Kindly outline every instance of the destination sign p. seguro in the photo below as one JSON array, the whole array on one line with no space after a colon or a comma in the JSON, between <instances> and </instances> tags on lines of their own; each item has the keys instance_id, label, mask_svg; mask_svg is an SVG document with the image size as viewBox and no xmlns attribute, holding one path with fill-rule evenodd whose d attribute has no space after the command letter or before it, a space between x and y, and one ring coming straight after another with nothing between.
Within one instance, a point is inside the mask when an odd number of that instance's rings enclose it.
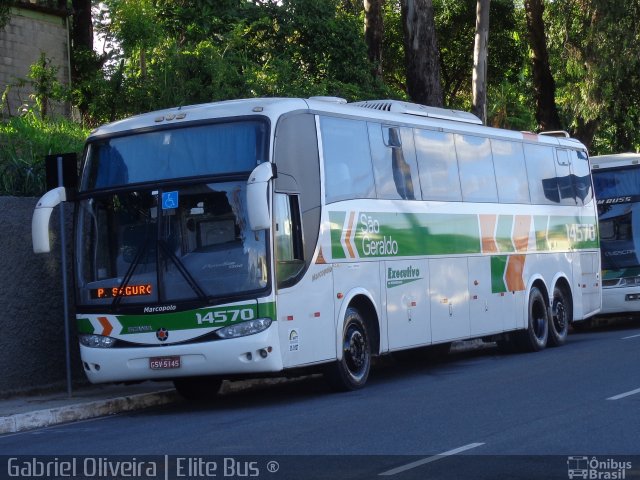
<instances>
[{"instance_id":1,"label":"destination sign p. seguro","mask_svg":"<svg viewBox=\"0 0 640 480\"><path fill-rule=\"evenodd\" d=\"M114 298L118 296L123 297L152 295L152 284L145 284L143 285L131 285L124 287L98 288L89 290L92 299Z\"/></svg>"}]
</instances>

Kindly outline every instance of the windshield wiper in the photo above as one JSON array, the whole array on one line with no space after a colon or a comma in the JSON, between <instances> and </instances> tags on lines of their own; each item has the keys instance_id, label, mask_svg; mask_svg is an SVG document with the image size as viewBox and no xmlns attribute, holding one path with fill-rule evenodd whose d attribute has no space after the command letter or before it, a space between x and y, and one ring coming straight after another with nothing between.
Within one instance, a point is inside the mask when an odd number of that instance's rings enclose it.
<instances>
[{"instance_id":1,"label":"windshield wiper","mask_svg":"<svg viewBox=\"0 0 640 480\"><path fill-rule=\"evenodd\" d=\"M165 241L159 239L158 245L167 257L171 260L190 287L196 294L201 301L205 301L209 298L207 295L177 256L175 254L169 247Z\"/></svg>"},{"instance_id":2,"label":"windshield wiper","mask_svg":"<svg viewBox=\"0 0 640 480\"><path fill-rule=\"evenodd\" d=\"M134 258L126 272L124 277L118 288L118 292L122 292L126 286L127 287L136 268L139 264L146 253L151 239L149 224L147 222L147 229L145 238L139 247ZM119 304L123 295L117 294L112 301L112 308L116 308Z\"/></svg>"}]
</instances>

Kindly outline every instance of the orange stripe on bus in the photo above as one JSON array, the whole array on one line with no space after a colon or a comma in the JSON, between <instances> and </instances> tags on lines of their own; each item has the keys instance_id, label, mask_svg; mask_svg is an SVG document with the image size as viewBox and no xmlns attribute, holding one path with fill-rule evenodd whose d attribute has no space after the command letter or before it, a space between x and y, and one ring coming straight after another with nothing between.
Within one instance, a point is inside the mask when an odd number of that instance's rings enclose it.
<instances>
[{"instance_id":1,"label":"orange stripe on bus","mask_svg":"<svg viewBox=\"0 0 640 480\"><path fill-rule=\"evenodd\" d=\"M98 317L98 320L100 324L101 324L103 328L102 335L107 336L109 336L113 329L113 327L110 323L107 317Z\"/></svg>"},{"instance_id":2,"label":"orange stripe on bus","mask_svg":"<svg viewBox=\"0 0 640 480\"><path fill-rule=\"evenodd\" d=\"M526 260L526 255L510 255L507 260L507 264L505 272L505 280L508 291L521 291L525 290L525 286L523 280L524 265Z\"/></svg>"},{"instance_id":3,"label":"orange stripe on bus","mask_svg":"<svg viewBox=\"0 0 640 480\"><path fill-rule=\"evenodd\" d=\"M479 215L481 234L481 244L483 253L497 253L499 250L495 238L495 230L497 219L497 215Z\"/></svg>"},{"instance_id":4,"label":"orange stripe on bus","mask_svg":"<svg viewBox=\"0 0 640 480\"><path fill-rule=\"evenodd\" d=\"M350 241L352 230L354 220L355 216L355 212L351 212L350 215L348 225L345 236L345 241L347 248L348 251L351 258L355 258L355 255Z\"/></svg>"}]
</instances>

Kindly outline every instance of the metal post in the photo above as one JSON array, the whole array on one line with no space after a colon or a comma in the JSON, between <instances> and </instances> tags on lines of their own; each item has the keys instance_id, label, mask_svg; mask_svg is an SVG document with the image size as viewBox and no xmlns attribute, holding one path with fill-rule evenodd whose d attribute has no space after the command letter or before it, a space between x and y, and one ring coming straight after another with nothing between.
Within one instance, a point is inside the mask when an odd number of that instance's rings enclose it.
<instances>
[{"instance_id":1,"label":"metal post","mask_svg":"<svg viewBox=\"0 0 640 480\"><path fill-rule=\"evenodd\" d=\"M60 228L61 250L61 265L63 286L64 308L64 326L66 353L67 394L70 398L72 394L71 362L70 353L70 337L68 287L67 270L66 247L66 224L65 217L64 202L60 202ZM63 159L60 155L57 159L58 185L63 187Z\"/></svg>"}]
</instances>

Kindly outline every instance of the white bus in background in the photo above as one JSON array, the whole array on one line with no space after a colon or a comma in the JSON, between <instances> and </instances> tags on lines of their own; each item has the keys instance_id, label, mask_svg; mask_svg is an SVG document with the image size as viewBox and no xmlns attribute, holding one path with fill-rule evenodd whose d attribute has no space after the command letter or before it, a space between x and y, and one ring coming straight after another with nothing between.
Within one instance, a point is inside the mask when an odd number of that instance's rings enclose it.
<instances>
[{"instance_id":1,"label":"white bus in background","mask_svg":"<svg viewBox=\"0 0 640 480\"><path fill-rule=\"evenodd\" d=\"M592 157L592 173L598 208L602 269L602 314L626 314L640 311L640 155L633 152Z\"/></svg>"},{"instance_id":2,"label":"white bus in background","mask_svg":"<svg viewBox=\"0 0 640 480\"><path fill-rule=\"evenodd\" d=\"M489 128L469 113L386 100L351 103L330 96L305 99L249 99L176 108L145 114L100 127L88 137L75 204L75 271L77 324L83 367L91 383L173 379L178 391L190 398L214 394L223 379L320 370L340 389L357 389L367 382L372 356L471 338L492 338L532 351L564 344L569 326L600 311L600 263L596 212L586 148L576 140ZM34 251L49 251L48 223L51 210L67 193L57 188L44 196L34 213Z\"/></svg>"}]
</instances>

